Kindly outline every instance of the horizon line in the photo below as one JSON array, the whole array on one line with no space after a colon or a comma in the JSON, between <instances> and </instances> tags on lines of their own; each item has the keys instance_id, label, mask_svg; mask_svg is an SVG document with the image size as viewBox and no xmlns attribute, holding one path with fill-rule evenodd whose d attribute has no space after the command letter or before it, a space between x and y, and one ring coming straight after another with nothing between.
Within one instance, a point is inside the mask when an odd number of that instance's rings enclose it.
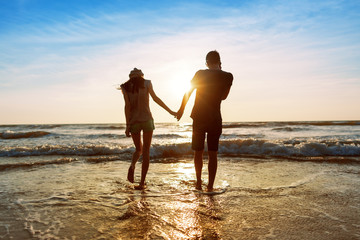
<instances>
[{"instance_id":1,"label":"horizon line","mask_svg":"<svg viewBox=\"0 0 360 240\"><path fill-rule=\"evenodd\" d=\"M227 123L254 123L275 122L283 123L290 122L360 122L360 119L355 119L353 120L269 120L263 121L265 120L253 121L225 121L221 123ZM118 122L98 123L94 122L92 123L4 123L0 123L0 127L3 126L7 126L26 125L98 125L119 124L127 124L122 122ZM155 124L170 124L181 123L178 121L174 122L155 122ZM192 124L192 122L180 122L183 124Z\"/></svg>"}]
</instances>

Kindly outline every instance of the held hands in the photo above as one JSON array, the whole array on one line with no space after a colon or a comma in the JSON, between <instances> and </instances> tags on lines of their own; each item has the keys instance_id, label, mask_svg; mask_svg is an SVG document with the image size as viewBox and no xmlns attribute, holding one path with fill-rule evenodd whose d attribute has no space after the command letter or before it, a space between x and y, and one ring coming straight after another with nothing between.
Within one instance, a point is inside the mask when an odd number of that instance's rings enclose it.
<instances>
[{"instance_id":1,"label":"held hands","mask_svg":"<svg viewBox=\"0 0 360 240\"><path fill-rule=\"evenodd\" d=\"M177 111L175 118L176 117L178 121L180 120L183 114L183 110L179 109L178 113Z\"/></svg>"},{"instance_id":2,"label":"held hands","mask_svg":"<svg viewBox=\"0 0 360 240\"><path fill-rule=\"evenodd\" d=\"M175 112L171 110L168 112L175 117L178 121L180 120L183 114L183 110L179 110L178 112Z\"/></svg>"},{"instance_id":3,"label":"held hands","mask_svg":"<svg viewBox=\"0 0 360 240\"><path fill-rule=\"evenodd\" d=\"M176 118L177 113L171 110L170 109L169 113Z\"/></svg>"}]
</instances>

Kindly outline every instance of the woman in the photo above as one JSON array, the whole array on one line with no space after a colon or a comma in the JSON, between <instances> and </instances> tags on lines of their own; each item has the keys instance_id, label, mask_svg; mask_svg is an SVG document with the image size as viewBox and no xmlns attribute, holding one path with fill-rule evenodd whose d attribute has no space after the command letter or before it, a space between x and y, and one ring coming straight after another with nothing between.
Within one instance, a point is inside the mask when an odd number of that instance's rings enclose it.
<instances>
[{"instance_id":1,"label":"woman","mask_svg":"<svg viewBox=\"0 0 360 240\"><path fill-rule=\"evenodd\" d=\"M142 154L143 156L141 178L140 184L134 188L136 189L145 189L145 180L149 165L150 154L149 152L154 128L154 123L149 106L149 93L153 100L171 114L176 117L176 113L169 109L161 99L157 97L154 91L150 80L145 80L144 75L140 69L134 68L129 75L130 79L120 86L123 93L125 104L126 129L125 133L127 137L132 137L136 149L132 157L131 167L130 165L127 178L132 184L134 181L134 172L136 163ZM141 131L143 131L143 144L141 141Z\"/></svg>"}]
</instances>

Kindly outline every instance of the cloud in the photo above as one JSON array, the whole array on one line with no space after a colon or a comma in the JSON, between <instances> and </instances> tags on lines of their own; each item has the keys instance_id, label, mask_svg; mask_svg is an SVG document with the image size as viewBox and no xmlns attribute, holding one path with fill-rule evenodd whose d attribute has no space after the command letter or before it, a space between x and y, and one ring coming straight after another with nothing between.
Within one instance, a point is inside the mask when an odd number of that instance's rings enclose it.
<instances>
[{"instance_id":1,"label":"cloud","mask_svg":"<svg viewBox=\"0 0 360 240\"><path fill-rule=\"evenodd\" d=\"M293 1L289 3L285 2L247 4L240 7L207 5L203 3L185 3L170 7L166 11L153 9L148 10L123 12L84 12L75 16L67 16L63 19L52 19L50 15L43 17L51 21L35 23L28 28L19 27L0 40L0 90L3 101L21 91L27 92L26 104L34 106L46 98L65 114L65 105L70 105L80 113L85 105L92 105L98 117L102 115L109 119L119 118L118 113L110 114L106 110L119 107L119 94L113 90L113 85L127 80L128 71L134 67L141 67L147 76L153 80L159 95L167 100L170 106L177 106L182 93L175 93L168 90L182 78L189 80L197 69L205 68L204 61L205 54L210 50L217 49L222 57L224 69L233 73L235 77L233 90L236 94L230 94L229 99L232 105L245 104L248 110L252 108L262 111L267 102L273 106L287 99L294 99L299 109L302 98L317 99L320 95L327 98L339 88L343 91L342 96L359 88L359 73L360 55L354 51L360 47L358 31L354 31L360 23L352 13L343 18L343 13L349 12L340 1L314 2ZM156 110L161 119L169 119L160 110ZM231 120L242 120L240 114L231 116ZM112 120L97 118L97 121L107 122ZM84 116L91 116L87 107ZM86 121L77 115L77 122ZM259 118L267 117L260 114Z\"/></svg>"}]
</instances>

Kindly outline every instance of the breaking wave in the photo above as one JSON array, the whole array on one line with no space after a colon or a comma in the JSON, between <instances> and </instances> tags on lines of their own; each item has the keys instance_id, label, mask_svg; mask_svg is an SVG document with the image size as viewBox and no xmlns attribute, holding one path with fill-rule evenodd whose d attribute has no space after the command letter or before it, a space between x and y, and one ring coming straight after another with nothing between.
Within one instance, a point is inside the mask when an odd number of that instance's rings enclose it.
<instances>
[{"instance_id":1,"label":"breaking wave","mask_svg":"<svg viewBox=\"0 0 360 240\"><path fill-rule=\"evenodd\" d=\"M57 156L55 155L64 156L96 156L105 155L120 154L127 150L126 149L116 148L107 146L97 145L79 145L75 146L51 145L40 145L42 146L30 147L23 147L7 148L0 151L0 157L13 157L36 156Z\"/></svg>"},{"instance_id":2,"label":"breaking wave","mask_svg":"<svg viewBox=\"0 0 360 240\"><path fill-rule=\"evenodd\" d=\"M245 155L270 156L308 157L329 156L360 156L360 141L321 141L317 142L297 141L280 141L276 142L261 140L248 139L246 140L239 140L221 141L219 147L219 154ZM0 157L45 156L51 155L70 156L94 156L111 155L132 153L134 147L117 147L102 145L89 144L87 145L73 145L69 146L57 145L45 145L33 147L9 147L0 149ZM184 155L192 154L191 143L179 143L177 144L163 144L165 145L156 144L152 145L150 153L152 157L159 158L176 157L180 157Z\"/></svg>"},{"instance_id":3,"label":"breaking wave","mask_svg":"<svg viewBox=\"0 0 360 240\"><path fill-rule=\"evenodd\" d=\"M293 142L286 141L282 142L273 142L262 140L255 140L250 139L246 140L241 140L221 142L220 146L219 153L240 155L245 154L253 154L259 156L271 156L275 157L279 156L284 157L309 157L332 156L360 156L360 145L358 141L338 142L333 142L331 141L327 142L323 141L319 142L303 142L299 141Z\"/></svg>"},{"instance_id":4,"label":"breaking wave","mask_svg":"<svg viewBox=\"0 0 360 240\"><path fill-rule=\"evenodd\" d=\"M271 142L263 140L249 140L236 140L222 141L219 146L219 153L221 156L236 157L253 157L262 159L275 158L294 160L313 160L330 161L340 163L353 162L360 163L360 141L338 142L308 142L304 141L288 142ZM24 158L25 162L0 164L0 171L11 169L36 167L41 166L71 163L79 160L91 163L97 163L113 161L130 161L134 148L130 147L125 148L100 145L82 145L72 146L50 145L44 145L35 147L21 147L0 149L0 157L58 156L60 157L55 160L44 160L44 158L39 158L33 162L28 162L31 158ZM193 156L193 152L191 149L191 143L181 143L164 145L154 144L150 150L151 162L176 162Z\"/></svg>"}]
</instances>

